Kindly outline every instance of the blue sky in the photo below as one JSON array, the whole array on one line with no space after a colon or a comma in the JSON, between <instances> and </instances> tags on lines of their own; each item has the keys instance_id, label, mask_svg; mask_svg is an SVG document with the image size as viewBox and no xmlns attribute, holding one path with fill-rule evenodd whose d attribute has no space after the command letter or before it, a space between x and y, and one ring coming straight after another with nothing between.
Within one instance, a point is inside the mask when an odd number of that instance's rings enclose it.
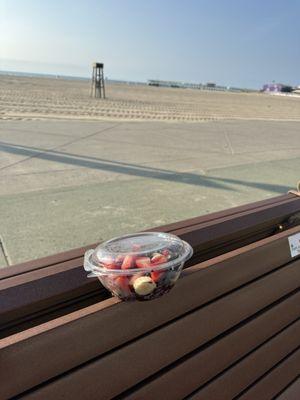
<instances>
[{"instance_id":1,"label":"blue sky","mask_svg":"<svg viewBox=\"0 0 300 400\"><path fill-rule=\"evenodd\" d=\"M260 88L264 82L274 81L300 85L300 1L292 0L126 0L0 0L0 69L17 71L61 74L81 76L90 76L92 61L100 61L105 63L105 75L113 79L138 80L159 79L201 82L213 81L219 84L225 85Z\"/></svg>"}]
</instances>

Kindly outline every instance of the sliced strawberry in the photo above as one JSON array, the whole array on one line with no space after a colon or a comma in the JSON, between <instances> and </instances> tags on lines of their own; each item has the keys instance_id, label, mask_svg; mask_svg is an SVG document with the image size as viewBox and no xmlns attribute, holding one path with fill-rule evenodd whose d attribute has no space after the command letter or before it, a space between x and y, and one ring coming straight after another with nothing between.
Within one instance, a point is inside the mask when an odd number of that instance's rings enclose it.
<instances>
[{"instance_id":1,"label":"sliced strawberry","mask_svg":"<svg viewBox=\"0 0 300 400\"><path fill-rule=\"evenodd\" d=\"M114 261L112 257L109 256L101 259L100 258L100 262L105 268L110 269L118 269L120 268Z\"/></svg>"},{"instance_id":2,"label":"sliced strawberry","mask_svg":"<svg viewBox=\"0 0 300 400\"><path fill-rule=\"evenodd\" d=\"M114 263L106 265L105 264L105 268L110 269L120 269L120 266Z\"/></svg>"},{"instance_id":3,"label":"sliced strawberry","mask_svg":"<svg viewBox=\"0 0 300 400\"><path fill-rule=\"evenodd\" d=\"M132 255L126 255L122 263L121 269L129 269L133 268L134 258Z\"/></svg>"},{"instance_id":4,"label":"sliced strawberry","mask_svg":"<svg viewBox=\"0 0 300 400\"><path fill-rule=\"evenodd\" d=\"M165 255L157 253L158 254L156 254L151 258L151 262L152 266L153 264L156 265L164 263L168 261L167 257Z\"/></svg>"},{"instance_id":5,"label":"sliced strawberry","mask_svg":"<svg viewBox=\"0 0 300 400\"><path fill-rule=\"evenodd\" d=\"M124 296L125 296L130 294L129 281L127 277L125 276L118 276L120 277L116 277L114 280L115 285L119 288Z\"/></svg>"},{"instance_id":6,"label":"sliced strawberry","mask_svg":"<svg viewBox=\"0 0 300 400\"><path fill-rule=\"evenodd\" d=\"M152 271L151 273L151 277L154 282L157 282L163 278L165 274L165 272L159 271Z\"/></svg>"},{"instance_id":7,"label":"sliced strawberry","mask_svg":"<svg viewBox=\"0 0 300 400\"><path fill-rule=\"evenodd\" d=\"M149 257L138 257L135 262L137 267L140 268L146 268L151 266L151 261Z\"/></svg>"}]
</instances>

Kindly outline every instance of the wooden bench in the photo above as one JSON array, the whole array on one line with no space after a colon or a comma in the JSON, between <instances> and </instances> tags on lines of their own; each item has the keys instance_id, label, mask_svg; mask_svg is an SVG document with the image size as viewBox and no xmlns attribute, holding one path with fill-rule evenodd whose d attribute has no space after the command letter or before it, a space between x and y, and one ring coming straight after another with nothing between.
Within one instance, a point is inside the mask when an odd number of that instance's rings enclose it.
<instances>
[{"instance_id":1,"label":"wooden bench","mask_svg":"<svg viewBox=\"0 0 300 400\"><path fill-rule=\"evenodd\" d=\"M193 246L195 254L186 266L180 279L170 293L154 301L125 303L113 298L95 279L87 279L82 264L84 251L93 245L1 270L0 275L0 372L1 376L0 399L16 398L21 399L185 399L221 400L230 399L272 399L295 382L300 370L300 257L291 258L288 238L300 231L300 198L290 194L154 229L177 234Z\"/></svg>"}]
</instances>

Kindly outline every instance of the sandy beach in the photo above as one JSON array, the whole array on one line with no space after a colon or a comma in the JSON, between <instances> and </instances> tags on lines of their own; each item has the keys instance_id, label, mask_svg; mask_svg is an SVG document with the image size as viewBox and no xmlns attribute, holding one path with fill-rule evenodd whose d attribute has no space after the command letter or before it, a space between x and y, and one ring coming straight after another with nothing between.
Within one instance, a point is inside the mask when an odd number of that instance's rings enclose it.
<instances>
[{"instance_id":1,"label":"sandy beach","mask_svg":"<svg viewBox=\"0 0 300 400\"><path fill-rule=\"evenodd\" d=\"M107 239L123 233L128 233L286 193L299 180L300 160L300 99L251 93L246 94L114 84L107 85L107 100L89 98L89 82L55 79L0 76L0 239L4 250L0 252L0 266L5 266Z\"/></svg>"},{"instance_id":2,"label":"sandy beach","mask_svg":"<svg viewBox=\"0 0 300 400\"><path fill-rule=\"evenodd\" d=\"M0 118L8 120L76 119L85 120L160 121L177 122L175 121L196 122L215 120L282 120L300 121L300 97L273 96L259 93L237 93L210 91L191 89L161 88L144 85L106 84L107 99L103 100L90 98L90 81L68 80L60 78L41 78L6 76L0 75Z\"/></svg>"}]
</instances>

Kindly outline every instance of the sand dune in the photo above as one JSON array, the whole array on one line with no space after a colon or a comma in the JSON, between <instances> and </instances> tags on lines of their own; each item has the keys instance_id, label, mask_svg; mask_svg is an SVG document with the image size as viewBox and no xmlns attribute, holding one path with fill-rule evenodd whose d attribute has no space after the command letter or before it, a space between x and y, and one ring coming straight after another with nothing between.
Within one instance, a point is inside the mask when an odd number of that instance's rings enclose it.
<instances>
[{"instance_id":1,"label":"sand dune","mask_svg":"<svg viewBox=\"0 0 300 400\"><path fill-rule=\"evenodd\" d=\"M198 122L212 120L235 120L239 119L300 121L300 98L290 97L273 96L257 93L235 93L202 91L193 89L159 88L142 85L137 86L122 84L110 84L106 85L107 99L94 99L89 97L90 85L88 81L43 78L17 77L1 75L0 80L0 119L5 120L73 119L88 120L130 120L175 121Z\"/></svg>"}]
</instances>

